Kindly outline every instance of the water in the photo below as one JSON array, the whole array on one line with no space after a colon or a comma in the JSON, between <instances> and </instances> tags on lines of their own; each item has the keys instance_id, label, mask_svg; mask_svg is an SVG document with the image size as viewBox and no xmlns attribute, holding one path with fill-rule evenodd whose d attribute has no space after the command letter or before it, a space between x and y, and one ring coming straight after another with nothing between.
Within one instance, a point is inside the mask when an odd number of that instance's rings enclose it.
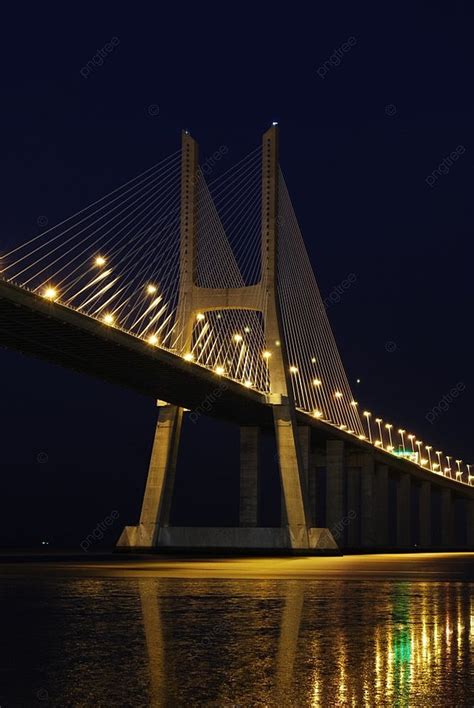
<instances>
[{"instance_id":1,"label":"water","mask_svg":"<svg viewBox=\"0 0 474 708\"><path fill-rule=\"evenodd\" d=\"M199 561L119 559L47 563L3 563L0 567L1 628L0 707L16 706L382 706L470 706L474 704L474 582L472 553L440 556L423 556L218 560Z\"/></svg>"}]
</instances>

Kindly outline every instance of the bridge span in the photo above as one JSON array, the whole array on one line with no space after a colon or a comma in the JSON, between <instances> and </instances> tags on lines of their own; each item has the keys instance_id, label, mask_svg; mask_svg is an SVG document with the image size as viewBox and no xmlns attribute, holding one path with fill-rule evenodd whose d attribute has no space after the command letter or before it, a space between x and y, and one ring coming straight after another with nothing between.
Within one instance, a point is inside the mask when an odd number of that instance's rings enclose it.
<instances>
[{"instance_id":1,"label":"bridge span","mask_svg":"<svg viewBox=\"0 0 474 708\"><path fill-rule=\"evenodd\" d=\"M74 310L10 283L0 280L0 345L135 391L156 400L166 401L195 413L228 421L241 428L241 528L258 529L258 448L260 431L273 429L272 407L265 395L215 373L174 353L155 347L116 327L109 327ZM468 548L474 546L474 487L435 473L409 460L401 458L302 410L296 410L312 523L315 528L329 528L341 550ZM194 545L202 550L215 547L216 537L213 529L169 529L163 535L164 545L175 547ZM282 529L275 529L266 537L257 535L257 541L266 549L285 543ZM223 549L234 547L241 537L233 538L230 528L222 532ZM438 528L434 528L432 521L435 513L442 520ZM249 547L256 547L249 535L245 540ZM393 517L395 532L390 532L390 517Z\"/></svg>"}]
</instances>

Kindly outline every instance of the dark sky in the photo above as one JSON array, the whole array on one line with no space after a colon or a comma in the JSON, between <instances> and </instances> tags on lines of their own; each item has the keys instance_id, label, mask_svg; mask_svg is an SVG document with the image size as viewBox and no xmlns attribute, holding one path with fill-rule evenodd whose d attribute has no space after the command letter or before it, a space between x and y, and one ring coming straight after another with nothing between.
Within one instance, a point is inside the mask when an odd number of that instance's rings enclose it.
<instances>
[{"instance_id":1,"label":"dark sky","mask_svg":"<svg viewBox=\"0 0 474 708\"><path fill-rule=\"evenodd\" d=\"M463 460L474 463L472 347L473 124L472 57L474 6L453 0L449 2L369 3L236 4L192 3L93 6L24 8L15 16L2 9L2 63L0 251L40 233L42 220L54 225L178 149L181 128L188 128L200 143L203 160L222 144L229 147L225 169L253 149L272 120L279 120L282 166L323 296L353 272L356 282L328 312L356 398L363 406ZM137 517L155 420L154 402L112 386L1 349L1 493L0 543L76 543L115 508L121 517L108 537L111 543L124 523ZM181 465L189 477L178 493L197 520L207 517L206 497L197 484L204 479L216 520L234 514L231 498L236 491L237 441L225 425L202 423L187 432ZM445 413L430 424L426 414L459 382L466 388ZM115 36L120 41L101 66L84 78L81 68ZM339 64L330 56L351 38L355 38ZM458 147L460 156L448 169L438 166Z\"/></svg>"}]
</instances>

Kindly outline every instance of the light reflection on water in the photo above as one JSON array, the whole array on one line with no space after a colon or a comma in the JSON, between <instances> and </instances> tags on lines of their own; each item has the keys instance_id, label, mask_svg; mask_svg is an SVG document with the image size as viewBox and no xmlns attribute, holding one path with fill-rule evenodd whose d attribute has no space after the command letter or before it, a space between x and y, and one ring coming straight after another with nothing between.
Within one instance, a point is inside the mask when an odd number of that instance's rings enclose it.
<instances>
[{"instance_id":1,"label":"light reflection on water","mask_svg":"<svg viewBox=\"0 0 474 708\"><path fill-rule=\"evenodd\" d=\"M319 580L267 579L185 579L146 577L60 577L35 575L30 578L12 577L1 584L2 655L0 699L1 706L53 705L58 706L196 706L359 706L364 705L461 706L474 704L472 655L474 634L472 582L429 582L340 578Z\"/></svg>"}]
</instances>

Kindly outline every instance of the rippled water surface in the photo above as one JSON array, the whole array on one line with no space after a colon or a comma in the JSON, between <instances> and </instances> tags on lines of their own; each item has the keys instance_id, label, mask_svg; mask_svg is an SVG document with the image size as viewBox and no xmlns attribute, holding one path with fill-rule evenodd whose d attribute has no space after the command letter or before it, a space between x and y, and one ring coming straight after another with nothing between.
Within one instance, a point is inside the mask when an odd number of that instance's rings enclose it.
<instances>
[{"instance_id":1,"label":"rippled water surface","mask_svg":"<svg viewBox=\"0 0 474 708\"><path fill-rule=\"evenodd\" d=\"M380 556L319 559L270 559L197 561L122 559L83 562L3 563L0 567L1 629L0 706L13 706L284 706L469 706L474 704L474 583L473 572L474 554L437 556Z\"/></svg>"}]
</instances>

